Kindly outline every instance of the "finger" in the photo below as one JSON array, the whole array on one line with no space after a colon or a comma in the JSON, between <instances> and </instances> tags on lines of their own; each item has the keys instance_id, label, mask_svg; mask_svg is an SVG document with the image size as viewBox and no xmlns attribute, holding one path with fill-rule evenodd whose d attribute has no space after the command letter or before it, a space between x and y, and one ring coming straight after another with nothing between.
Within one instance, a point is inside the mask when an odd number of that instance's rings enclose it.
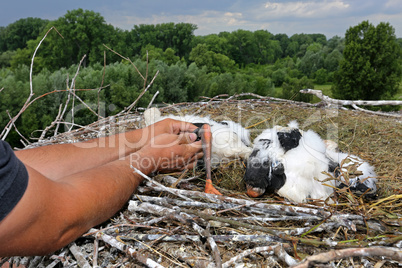
<instances>
[{"instance_id":1,"label":"finger","mask_svg":"<svg viewBox=\"0 0 402 268\"><path fill-rule=\"evenodd\" d=\"M203 152L199 152L194 154L189 158L188 163L196 162L201 159L202 159L203 155Z\"/></svg>"},{"instance_id":2,"label":"finger","mask_svg":"<svg viewBox=\"0 0 402 268\"><path fill-rule=\"evenodd\" d=\"M198 127L188 122L174 120L172 123L172 133L178 134L182 132L191 132L195 131Z\"/></svg>"},{"instance_id":3,"label":"finger","mask_svg":"<svg viewBox=\"0 0 402 268\"><path fill-rule=\"evenodd\" d=\"M183 133L179 135L179 144L190 144L195 142L197 138L197 134L193 133L192 133L186 132L188 133Z\"/></svg>"}]
</instances>

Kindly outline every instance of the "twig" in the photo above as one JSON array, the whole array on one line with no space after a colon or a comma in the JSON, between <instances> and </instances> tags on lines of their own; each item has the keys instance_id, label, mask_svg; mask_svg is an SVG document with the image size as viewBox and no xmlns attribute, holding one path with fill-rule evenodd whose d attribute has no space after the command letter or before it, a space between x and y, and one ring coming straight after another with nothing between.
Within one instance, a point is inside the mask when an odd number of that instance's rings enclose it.
<instances>
[{"instance_id":1,"label":"twig","mask_svg":"<svg viewBox=\"0 0 402 268\"><path fill-rule=\"evenodd\" d=\"M235 235L231 234L232 235L211 235L211 239L212 237L215 242L228 242L251 243L265 243L278 242L278 238L271 235L245 235L239 234ZM182 235L176 235L154 234L146 234L140 233L142 234L129 234L134 239L140 241L152 241L175 242L202 242L199 235L188 235L190 234ZM164 217L165 220L168 217Z\"/></svg>"},{"instance_id":2,"label":"twig","mask_svg":"<svg viewBox=\"0 0 402 268\"><path fill-rule=\"evenodd\" d=\"M99 240L97 236L95 236L94 244L93 261L92 259L93 267L95 267L93 268L98 267L98 261L99 245Z\"/></svg>"},{"instance_id":3,"label":"twig","mask_svg":"<svg viewBox=\"0 0 402 268\"><path fill-rule=\"evenodd\" d=\"M27 99L21 109L17 114L17 115L12 118L0 134L0 139L5 140L5 139L8 135L11 129L12 125L28 107L30 105L30 101L34 94L33 89L32 77L33 75L33 69L34 59L39 48L42 43L49 33L49 32L54 29L57 33L58 32L56 28L53 26L48 30L44 36L40 41L35 50L31 59L30 74L30 93ZM58 34L62 37L60 33Z\"/></svg>"},{"instance_id":4,"label":"twig","mask_svg":"<svg viewBox=\"0 0 402 268\"><path fill-rule=\"evenodd\" d=\"M256 254L262 252L270 252L272 255L275 248L280 246L281 245L277 245L275 246L268 246L258 247L251 249L249 249L244 251L240 254L232 258L228 261L222 264L222 267L225 268L229 267L239 261L243 258L252 254Z\"/></svg>"},{"instance_id":5,"label":"twig","mask_svg":"<svg viewBox=\"0 0 402 268\"><path fill-rule=\"evenodd\" d=\"M170 190L171 188L166 187L159 183L153 180L149 177L133 166L131 164L131 168L137 173L150 182L160 187L166 191L178 196L188 201L192 201L193 200L176 192Z\"/></svg>"},{"instance_id":6,"label":"twig","mask_svg":"<svg viewBox=\"0 0 402 268\"><path fill-rule=\"evenodd\" d=\"M86 56L87 55L84 55L81 60L77 68L77 69L76 73L71 82L71 85L69 89L68 87L69 92L76 98L89 110L96 116L99 118L101 116L86 104L80 97L75 94L75 80L78 75L80 68ZM74 123L74 111L75 107L74 102L74 98L73 101L71 110L72 122L70 123ZM72 127L68 130L71 131Z\"/></svg>"},{"instance_id":7,"label":"twig","mask_svg":"<svg viewBox=\"0 0 402 268\"><path fill-rule=\"evenodd\" d=\"M296 265L298 262L286 252L284 248L290 246L287 244L279 244L274 250L275 255L281 260L287 264L289 266Z\"/></svg>"},{"instance_id":8,"label":"twig","mask_svg":"<svg viewBox=\"0 0 402 268\"><path fill-rule=\"evenodd\" d=\"M289 213L288 215L297 215L298 213L309 214L324 218L327 217L331 214L321 208L316 208L296 206L289 203L284 205L278 204L267 204L245 199L239 199L226 196L222 196L204 193L204 192L184 190L182 189L168 188L170 193L177 195L190 196L193 198L197 197L206 199L214 203L222 204L227 203L231 203L239 205L245 205L248 207L253 207L271 210L282 215ZM156 191L169 191L162 187L149 185ZM225 207L223 208L229 208L229 206Z\"/></svg>"},{"instance_id":9,"label":"twig","mask_svg":"<svg viewBox=\"0 0 402 268\"><path fill-rule=\"evenodd\" d=\"M86 260L79 247L73 242L74 243L71 243L69 247L70 251L74 256L77 261L79 267L84 268L92 268Z\"/></svg>"},{"instance_id":10,"label":"twig","mask_svg":"<svg viewBox=\"0 0 402 268\"><path fill-rule=\"evenodd\" d=\"M154 81L158 75L159 74L159 70L158 70L151 81L145 89L144 87L144 89L140 94L135 101L126 108L126 112L124 113L129 113L131 110L137 103L141 98L148 90L152 85ZM123 112L118 113L120 114Z\"/></svg>"},{"instance_id":11,"label":"twig","mask_svg":"<svg viewBox=\"0 0 402 268\"><path fill-rule=\"evenodd\" d=\"M206 238L207 238L207 241L211 247L212 255L214 259L216 267L221 268L222 266L222 261L220 255L220 253L218 247L215 242L214 238L213 238L208 230L209 229L204 229L198 225L195 221L191 220L190 219L193 228L201 237Z\"/></svg>"},{"instance_id":12,"label":"twig","mask_svg":"<svg viewBox=\"0 0 402 268\"><path fill-rule=\"evenodd\" d=\"M133 248L117 240L113 237L101 232L98 232L97 236L106 243L114 247L130 256L134 258L145 265L151 268L156 267L160 268L164 268L163 266L150 259L145 257L140 254ZM96 232L98 230L94 229L89 230L92 232Z\"/></svg>"},{"instance_id":13,"label":"twig","mask_svg":"<svg viewBox=\"0 0 402 268\"><path fill-rule=\"evenodd\" d=\"M142 195L137 195L133 198L137 198L142 201L158 203L161 204L166 202L180 207L190 207L220 209L216 214L220 214L234 210L247 212L251 210L250 204L246 205L241 205L239 206L227 203L223 204L209 203L197 201L184 201L170 198L166 197L157 197ZM261 217L255 216L232 218L234 220L257 220L265 222L268 221L272 221L309 220L322 220L322 218L320 217L309 215L303 215L289 216L275 215L276 213L270 217ZM259 211L260 213L268 216L270 213L267 211ZM262 202L254 202L257 204Z\"/></svg>"},{"instance_id":14,"label":"twig","mask_svg":"<svg viewBox=\"0 0 402 268\"><path fill-rule=\"evenodd\" d=\"M219 250L215 242L215 241L211 235L208 230L204 229L200 226L193 220L191 215L187 215L187 213L179 212L178 214L175 210L165 207L159 206L144 202L139 205L134 201L129 201L129 210L131 211L152 213L161 216L168 216L173 217L181 222L185 224L191 224L192 227L201 237L206 238L211 248L212 254L214 258L216 266L220 268L221 266L221 259L220 255Z\"/></svg>"},{"instance_id":15,"label":"twig","mask_svg":"<svg viewBox=\"0 0 402 268\"><path fill-rule=\"evenodd\" d=\"M360 111L372 114L384 116L396 117L398 118L402 116L398 114L387 113L383 112L378 112L365 109L359 107L355 104L350 105L355 109L359 111Z\"/></svg>"},{"instance_id":16,"label":"twig","mask_svg":"<svg viewBox=\"0 0 402 268\"><path fill-rule=\"evenodd\" d=\"M64 260L65 258L66 252L67 254L68 249L64 249L59 255L53 255L49 258L51 259L54 259L54 261L45 267L48 268L52 268L56 266L59 262Z\"/></svg>"},{"instance_id":17,"label":"twig","mask_svg":"<svg viewBox=\"0 0 402 268\"><path fill-rule=\"evenodd\" d=\"M153 96L150 102L147 107L147 109L149 109L158 95L159 93L159 91L157 91Z\"/></svg>"},{"instance_id":18,"label":"twig","mask_svg":"<svg viewBox=\"0 0 402 268\"><path fill-rule=\"evenodd\" d=\"M47 132L48 131L56 124L61 120L61 118L62 106L64 105L60 104L58 113L54 121L48 126L43 130L41 136L40 136L38 141L42 141L44 138Z\"/></svg>"},{"instance_id":19,"label":"twig","mask_svg":"<svg viewBox=\"0 0 402 268\"><path fill-rule=\"evenodd\" d=\"M122 58L130 62L131 66L132 64L133 66L136 70L138 74L142 77L143 80L146 80L144 76L141 73L133 62L127 57L125 57L115 51L104 44L102 45L104 46L109 50Z\"/></svg>"},{"instance_id":20,"label":"twig","mask_svg":"<svg viewBox=\"0 0 402 268\"><path fill-rule=\"evenodd\" d=\"M15 124L15 121L13 121L10 127L13 126L18 135L28 144L30 144L30 142L22 135L18 129ZM6 112L9 117L11 121L10 122L12 121L12 118L8 110ZM20 141L23 143L25 142ZM25 143L24 146L26 146Z\"/></svg>"},{"instance_id":21,"label":"twig","mask_svg":"<svg viewBox=\"0 0 402 268\"><path fill-rule=\"evenodd\" d=\"M98 120L99 120L102 118L99 116L101 111L100 110L100 92L103 87L104 80L106 68L106 51L104 51L104 64L102 78L101 85L99 89L98 88L97 96L98 106L97 104L98 108Z\"/></svg>"},{"instance_id":22,"label":"twig","mask_svg":"<svg viewBox=\"0 0 402 268\"><path fill-rule=\"evenodd\" d=\"M307 257L301 264L294 266L294 268L298 268L311 267L315 264L322 263L326 263L334 260L343 259L351 257L372 257L377 256L388 257L395 261L402 262L402 253L400 249L388 247L371 247L369 248L353 248L337 250L333 250L315 255Z\"/></svg>"}]
</instances>

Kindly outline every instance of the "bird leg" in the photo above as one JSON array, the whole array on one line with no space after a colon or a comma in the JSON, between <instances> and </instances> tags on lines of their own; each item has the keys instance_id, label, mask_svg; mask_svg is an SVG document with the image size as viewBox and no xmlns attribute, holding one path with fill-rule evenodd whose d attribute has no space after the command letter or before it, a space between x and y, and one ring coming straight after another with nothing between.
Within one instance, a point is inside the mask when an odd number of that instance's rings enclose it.
<instances>
[{"instance_id":1,"label":"bird leg","mask_svg":"<svg viewBox=\"0 0 402 268\"><path fill-rule=\"evenodd\" d=\"M201 138L202 145L204 156L204 163L206 171L206 178L205 193L220 195L223 195L217 190L216 190L212 183L211 166L211 157L212 151L211 153L212 145L212 136L211 129L209 124L203 124L200 129L199 134Z\"/></svg>"}]
</instances>

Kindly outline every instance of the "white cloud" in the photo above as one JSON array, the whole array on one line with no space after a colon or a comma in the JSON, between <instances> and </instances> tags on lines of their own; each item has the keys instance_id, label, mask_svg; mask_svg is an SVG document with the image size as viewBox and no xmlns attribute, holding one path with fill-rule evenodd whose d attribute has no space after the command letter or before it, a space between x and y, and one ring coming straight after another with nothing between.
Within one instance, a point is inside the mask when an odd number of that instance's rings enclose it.
<instances>
[{"instance_id":1,"label":"white cloud","mask_svg":"<svg viewBox=\"0 0 402 268\"><path fill-rule=\"evenodd\" d=\"M348 28L366 20L376 24L382 21L389 22L395 28L397 37L402 37L402 14L396 3L401 0L390 0L381 3L373 1L361 0L357 1L345 0L329 0L325 1L311 0L306 1L296 0L263 0L259 2L252 2L238 1L235 6L225 8L215 9L211 6L201 9L196 12L187 13L181 9L169 10L165 12L134 13L126 10L102 10L101 13L107 22L122 29L132 29L134 25L143 24L154 24L172 22L178 23L182 22L196 24L198 28L194 34L203 35L225 31L234 31L240 29L253 31L261 29L265 29L275 34L284 33L291 35L297 33L323 33L329 38L335 35L343 36ZM360 4L367 5L363 8Z\"/></svg>"},{"instance_id":2,"label":"white cloud","mask_svg":"<svg viewBox=\"0 0 402 268\"><path fill-rule=\"evenodd\" d=\"M260 14L267 17L271 18L282 18L287 17L306 18L313 17L318 18L322 18L326 16L331 16L335 13L345 12L351 6L343 1L336 0L334 1L300 1L280 3L281 2L268 2L264 4L264 9L260 10Z\"/></svg>"}]
</instances>

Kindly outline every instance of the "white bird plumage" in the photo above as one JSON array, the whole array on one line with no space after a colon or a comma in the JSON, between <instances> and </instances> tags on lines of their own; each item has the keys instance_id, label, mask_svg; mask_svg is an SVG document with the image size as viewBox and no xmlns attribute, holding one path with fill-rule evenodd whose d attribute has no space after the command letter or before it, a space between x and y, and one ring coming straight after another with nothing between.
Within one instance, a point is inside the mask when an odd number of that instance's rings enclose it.
<instances>
[{"instance_id":1,"label":"white bird plumage","mask_svg":"<svg viewBox=\"0 0 402 268\"><path fill-rule=\"evenodd\" d=\"M376 191L376 182L374 168L356 156L346 154L335 150L335 143L325 143L318 134L311 130L303 131L298 128L297 122L293 121L287 127L275 126L262 132L254 141L254 147L247 164L246 172L244 177L248 190L249 195L255 197L263 194L266 190L273 191L289 200L296 202L305 202L311 199L327 199L333 192L335 187L346 185L356 192L361 194L369 188L371 193ZM328 180L329 176L325 172L342 174L353 164L359 172L360 176L347 180L340 175L338 180Z\"/></svg>"}]
</instances>

